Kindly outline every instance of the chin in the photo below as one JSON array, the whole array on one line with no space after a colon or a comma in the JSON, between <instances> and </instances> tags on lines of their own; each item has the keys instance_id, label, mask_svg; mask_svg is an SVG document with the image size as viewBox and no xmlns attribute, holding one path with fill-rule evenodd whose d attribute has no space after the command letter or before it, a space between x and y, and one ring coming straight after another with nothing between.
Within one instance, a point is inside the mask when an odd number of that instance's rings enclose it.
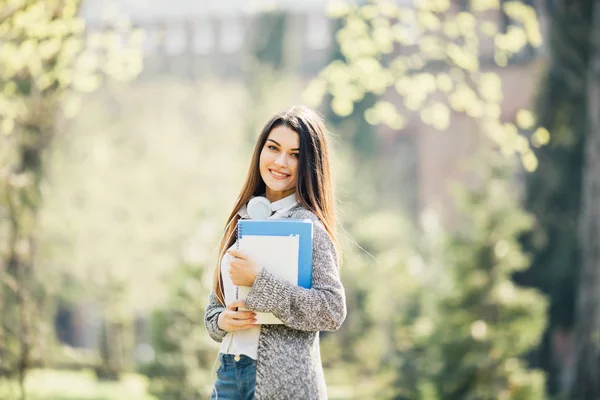
<instances>
[{"instance_id":1,"label":"chin","mask_svg":"<svg viewBox=\"0 0 600 400\"><path fill-rule=\"evenodd\" d=\"M265 182L266 185L271 191L276 192L283 192L288 191L294 187L294 186L287 185L283 185L279 182Z\"/></svg>"},{"instance_id":2,"label":"chin","mask_svg":"<svg viewBox=\"0 0 600 400\"><path fill-rule=\"evenodd\" d=\"M267 185L267 186L271 191L276 192L283 192L288 191L292 188L288 187L285 187L277 185Z\"/></svg>"}]
</instances>

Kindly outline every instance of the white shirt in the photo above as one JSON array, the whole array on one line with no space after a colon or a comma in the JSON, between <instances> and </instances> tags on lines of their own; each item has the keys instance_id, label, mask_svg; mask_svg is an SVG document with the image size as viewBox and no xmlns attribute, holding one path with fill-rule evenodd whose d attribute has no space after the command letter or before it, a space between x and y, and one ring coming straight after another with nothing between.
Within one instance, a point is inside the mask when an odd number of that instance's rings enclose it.
<instances>
[{"instance_id":1,"label":"white shirt","mask_svg":"<svg viewBox=\"0 0 600 400\"><path fill-rule=\"evenodd\" d=\"M248 329L232 332L228 332L221 343L220 348L220 352L224 354L245 355L255 360L257 359L258 344L260 333L260 324ZM230 257L226 252L222 259L221 268L221 275L223 283L225 302L227 306L233 302L236 298L236 286L233 284L229 275L230 263L229 265ZM277 211L267 219L276 219L281 218L282 214L293 207L298 203L295 203L290 206ZM296 196L297 195L295 193L287 197ZM235 248L237 242L230 248Z\"/></svg>"}]
</instances>

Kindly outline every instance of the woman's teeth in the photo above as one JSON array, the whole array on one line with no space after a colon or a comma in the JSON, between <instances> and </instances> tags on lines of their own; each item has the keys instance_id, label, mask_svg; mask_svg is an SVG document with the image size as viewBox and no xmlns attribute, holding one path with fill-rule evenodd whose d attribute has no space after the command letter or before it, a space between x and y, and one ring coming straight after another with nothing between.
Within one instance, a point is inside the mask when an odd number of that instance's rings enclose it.
<instances>
[{"instance_id":1,"label":"woman's teeth","mask_svg":"<svg viewBox=\"0 0 600 400\"><path fill-rule=\"evenodd\" d=\"M272 170L270 170L271 174L276 178L279 179L283 179L287 177L288 176L287 174L283 174Z\"/></svg>"}]
</instances>

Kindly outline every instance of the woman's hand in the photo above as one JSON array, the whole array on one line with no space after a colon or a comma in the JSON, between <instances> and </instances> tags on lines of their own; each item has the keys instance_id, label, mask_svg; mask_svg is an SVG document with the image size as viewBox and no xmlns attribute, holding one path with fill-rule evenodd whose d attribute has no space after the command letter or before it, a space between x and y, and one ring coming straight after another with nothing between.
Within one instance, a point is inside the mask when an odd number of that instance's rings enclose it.
<instances>
[{"instance_id":1,"label":"woman's hand","mask_svg":"<svg viewBox=\"0 0 600 400\"><path fill-rule=\"evenodd\" d=\"M261 267L256 264L257 263L244 253L234 249L230 249L227 253L231 256L229 273L233 284L237 286L244 286L251 287L256 279L257 276L261 270Z\"/></svg>"},{"instance_id":2,"label":"woman's hand","mask_svg":"<svg viewBox=\"0 0 600 400\"><path fill-rule=\"evenodd\" d=\"M239 307L243 308L244 304L243 299L234 301L219 315L217 323L218 327L223 330L228 332L249 329L257 322L255 313L250 311L235 311Z\"/></svg>"}]
</instances>

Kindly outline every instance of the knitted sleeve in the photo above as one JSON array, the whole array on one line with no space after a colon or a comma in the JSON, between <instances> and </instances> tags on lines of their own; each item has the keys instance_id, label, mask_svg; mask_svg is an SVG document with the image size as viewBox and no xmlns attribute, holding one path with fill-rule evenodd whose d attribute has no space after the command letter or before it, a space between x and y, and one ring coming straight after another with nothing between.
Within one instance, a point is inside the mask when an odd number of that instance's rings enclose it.
<instances>
[{"instance_id":1,"label":"knitted sleeve","mask_svg":"<svg viewBox=\"0 0 600 400\"><path fill-rule=\"evenodd\" d=\"M329 235L321 222L317 220L314 224L313 231L313 262L312 285L311 289L302 288L278 278L263 268L257 277L245 301L245 308L251 311L260 312L271 312L286 325L297 330L308 331L334 331L340 328L346 316L346 308L345 293L339 275L339 267L334 245Z\"/></svg>"},{"instance_id":2,"label":"knitted sleeve","mask_svg":"<svg viewBox=\"0 0 600 400\"><path fill-rule=\"evenodd\" d=\"M218 316L226 309L223 305L219 303L213 291L212 290L209 298L209 302L206 308L204 318L204 322L207 330L211 338L217 342L221 343L227 332L223 330L218 327Z\"/></svg>"}]
</instances>

